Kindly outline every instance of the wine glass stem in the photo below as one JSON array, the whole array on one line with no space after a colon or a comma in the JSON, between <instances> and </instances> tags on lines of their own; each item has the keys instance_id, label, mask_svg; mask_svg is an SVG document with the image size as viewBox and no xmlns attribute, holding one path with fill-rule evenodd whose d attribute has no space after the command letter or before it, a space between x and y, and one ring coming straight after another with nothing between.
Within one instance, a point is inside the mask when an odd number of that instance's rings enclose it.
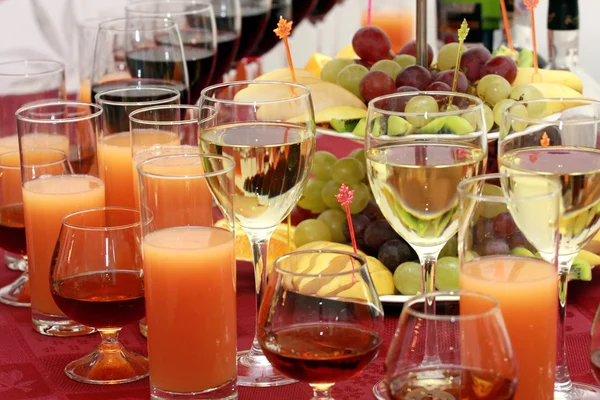
<instances>
[{"instance_id":1,"label":"wine glass stem","mask_svg":"<svg viewBox=\"0 0 600 400\"><path fill-rule=\"evenodd\" d=\"M102 340L101 347L105 350L109 350L122 347L121 346L118 339L121 328L115 329L98 329Z\"/></svg>"},{"instance_id":2,"label":"wine glass stem","mask_svg":"<svg viewBox=\"0 0 600 400\"><path fill-rule=\"evenodd\" d=\"M435 275L436 265L437 259L439 252L438 253L425 255L419 255L422 267L422 293L427 293L435 291Z\"/></svg>"},{"instance_id":3,"label":"wine glass stem","mask_svg":"<svg viewBox=\"0 0 600 400\"><path fill-rule=\"evenodd\" d=\"M430 254L419 254L422 267L422 292L427 293L435 291L435 274L436 264L439 252L438 250L436 253ZM425 354L423 360L423 365L430 365L439 362L439 352L436 339L437 333L437 325L435 320L426 321L426 338L427 336ZM435 299L425 302L425 313L435 315Z\"/></svg>"},{"instance_id":4,"label":"wine glass stem","mask_svg":"<svg viewBox=\"0 0 600 400\"><path fill-rule=\"evenodd\" d=\"M568 278L571 262L564 264L561 261L559 268L558 294L559 298L559 317L557 337L557 363L555 381L555 391L567 392L571 391L573 387L571 379L569 374L566 356L565 337L565 328L567 304L568 282Z\"/></svg>"},{"instance_id":5,"label":"wine glass stem","mask_svg":"<svg viewBox=\"0 0 600 400\"><path fill-rule=\"evenodd\" d=\"M310 384L313 390L313 398L310 400L335 400L331 397L330 393L330 390L333 385L334 384Z\"/></svg>"},{"instance_id":6,"label":"wine glass stem","mask_svg":"<svg viewBox=\"0 0 600 400\"><path fill-rule=\"evenodd\" d=\"M256 301L256 322L258 325L258 313L260 309L264 289L266 286L267 281L268 255L268 249L270 237L272 232L267 233L269 234L259 236L249 235L252 248L255 281ZM263 353L256 336L257 328L255 328L255 333L252 345L250 350L251 356L263 355Z\"/></svg>"}]
</instances>

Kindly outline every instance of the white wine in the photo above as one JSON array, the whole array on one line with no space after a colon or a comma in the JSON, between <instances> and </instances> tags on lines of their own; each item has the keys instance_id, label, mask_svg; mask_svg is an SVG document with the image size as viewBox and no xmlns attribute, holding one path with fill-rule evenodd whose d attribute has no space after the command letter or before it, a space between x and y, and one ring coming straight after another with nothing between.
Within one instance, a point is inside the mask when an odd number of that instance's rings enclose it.
<instances>
[{"instance_id":1,"label":"white wine","mask_svg":"<svg viewBox=\"0 0 600 400\"><path fill-rule=\"evenodd\" d=\"M244 228L258 230L272 228L279 224L291 211L301 196L309 177L315 144L315 138L313 133L297 126L280 123L239 123L222 126L201 132L200 143L203 152L231 156L236 162L235 172L234 203L236 221Z\"/></svg>"},{"instance_id":2,"label":"white wine","mask_svg":"<svg viewBox=\"0 0 600 400\"><path fill-rule=\"evenodd\" d=\"M457 185L461 180L484 173L486 158L481 148L471 145L450 142L446 143L407 142L402 144L384 145L370 149L367 154L367 166L369 178L374 195L381 210L394 229L408 242L412 245L428 247L442 245L456 233L458 201Z\"/></svg>"},{"instance_id":3,"label":"white wine","mask_svg":"<svg viewBox=\"0 0 600 400\"><path fill-rule=\"evenodd\" d=\"M503 154L499 161L501 172L516 173L533 173L555 179L562 184L563 215L560 222L560 243L559 254L564 255L576 254L591 240L600 227L600 150L595 149L566 146L555 146L553 147L534 147L517 149Z\"/></svg>"}]
</instances>

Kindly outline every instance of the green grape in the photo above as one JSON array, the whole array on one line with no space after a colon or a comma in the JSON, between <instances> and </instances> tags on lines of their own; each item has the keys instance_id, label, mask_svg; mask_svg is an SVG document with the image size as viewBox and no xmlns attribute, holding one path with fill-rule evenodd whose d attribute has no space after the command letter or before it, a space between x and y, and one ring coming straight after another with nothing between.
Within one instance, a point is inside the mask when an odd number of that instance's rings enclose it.
<instances>
[{"instance_id":1,"label":"green grape","mask_svg":"<svg viewBox=\"0 0 600 400\"><path fill-rule=\"evenodd\" d=\"M341 86L355 95L359 98L362 99L360 91L360 83L362 79L369 71L366 67L358 64L352 64L345 67L339 72L337 76L336 83Z\"/></svg>"},{"instance_id":2,"label":"green grape","mask_svg":"<svg viewBox=\"0 0 600 400\"><path fill-rule=\"evenodd\" d=\"M335 209L341 209L341 206L335 196L339 193L339 191L341 184L333 180L329 180L331 181L326 182L321 192L321 196L323 201L327 206L328 208Z\"/></svg>"},{"instance_id":3,"label":"green grape","mask_svg":"<svg viewBox=\"0 0 600 400\"><path fill-rule=\"evenodd\" d=\"M456 66L457 55L460 47L459 43L453 42L443 45L439 51L437 59L438 66L440 71L444 71L452 69ZM464 46L463 51L464 53Z\"/></svg>"},{"instance_id":4,"label":"green grape","mask_svg":"<svg viewBox=\"0 0 600 400\"><path fill-rule=\"evenodd\" d=\"M411 98L407 103L405 109L405 113L416 113L420 114L431 113L437 113L439 109L437 101L431 96L425 95L421 95ZM424 116L407 116L407 121L417 128L421 127L425 125L430 121Z\"/></svg>"},{"instance_id":5,"label":"green grape","mask_svg":"<svg viewBox=\"0 0 600 400\"><path fill-rule=\"evenodd\" d=\"M505 110L513 104L515 103L515 100L509 99L504 99L499 102L495 105L494 106L493 111L493 115L494 121L499 127L503 125L504 113Z\"/></svg>"},{"instance_id":6,"label":"green grape","mask_svg":"<svg viewBox=\"0 0 600 400\"><path fill-rule=\"evenodd\" d=\"M354 60L347 58L334 58L328 62L324 65L321 71L321 79L332 83L336 83L339 72L344 68L349 65L354 64Z\"/></svg>"},{"instance_id":7,"label":"green grape","mask_svg":"<svg viewBox=\"0 0 600 400\"><path fill-rule=\"evenodd\" d=\"M492 128L494 124L494 118L492 109L486 104L484 104L483 107L484 116L486 123L486 133L490 131Z\"/></svg>"},{"instance_id":8,"label":"green grape","mask_svg":"<svg viewBox=\"0 0 600 400\"><path fill-rule=\"evenodd\" d=\"M486 102L492 106L504 99L507 99L511 93L512 87L508 81L499 75L491 74L492 75L487 75L482 78L477 85L477 95Z\"/></svg>"},{"instance_id":9,"label":"green grape","mask_svg":"<svg viewBox=\"0 0 600 400\"><path fill-rule=\"evenodd\" d=\"M395 80L402 68L399 64L391 60L381 60L374 63L371 67L370 71L383 71L393 79Z\"/></svg>"},{"instance_id":10,"label":"green grape","mask_svg":"<svg viewBox=\"0 0 600 400\"><path fill-rule=\"evenodd\" d=\"M323 188L326 182L315 179L310 179L306 187L305 188L302 196L298 202L298 206L304 209L309 210L313 213L317 214L324 211L328 208L323 201L321 195L322 188Z\"/></svg>"},{"instance_id":11,"label":"green grape","mask_svg":"<svg viewBox=\"0 0 600 400\"><path fill-rule=\"evenodd\" d=\"M362 181L366 173L364 165L357 159L352 157L348 157L339 160L334 163L331 170L331 174L332 178L340 184L343 183L348 184Z\"/></svg>"},{"instance_id":12,"label":"green grape","mask_svg":"<svg viewBox=\"0 0 600 400\"><path fill-rule=\"evenodd\" d=\"M331 235L331 239L333 242L344 243L346 240L343 231L344 227L347 222L347 218L345 212L339 209L328 209L320 214L317 219L324 222L328 227L330 231Z\"/></svg>"},{"instance_id":13,"label":"green grape","mask_svg":"<svg viewBox=\"0 0 600 400\"><path fill-rule=\"evenodd\" d=\"M465 112L461 116L472 126L474 130L477 130L477 128L480 124L480 113L479 113L473 109L477 106L473 105L470 105ZM469 110L473 110L474 111L469 111Z\"/></svg>"},{"instance_id":14,"label":"green grape","mask_svg":"<svg viewBox=\"0 0 600 400\"><path fill-rule=\"evenodd\" d=\"M358 148L349 153L348 157L352 157L357 159L358 160L364 165L366 165L366 160L364 148Z\"/></svg>"},{"instance_id":15,"label":"green grape","mask_svg":"<svg viewBox=\"0 0 600 400\"><path fill-rule=\"evenodd\" d=\"M521 118L525 118L525 119L529 117L528 113L528 109L525 105L521 104L515 104L509 108L508 112L511 117ZM529 123L515 119L511 119L512 123L512 130L519 132L525 130Z\"/></svg>"},{"instance_id":16,"label":"green grape","mask_svg":"<svg viewBox=\"0 0 600 400\"><path fill-rule=\"evenodd\" d=\"M299 247L305 244L317 241L331 241L332 236L326 223L317 219L306 219L298 224L295 229L295 234L294 239L296 247Z\"/></svg>"},{"instance_id":17,"label":"green grape","mask_svg":"<svg viewBox=\"0 0 600 400\"><path fill-rule=\"evenodd\" d=\"M510 94L510 98L516 101L528 101L542 99L543 96L539 89L533 86L526 84L515 87ZM534 102L527 105L528 116L531 118L539 118L545 116L546 106L546 102Z\"/></svg>"},{"instance_id":18,"label":"green grape","mask_svg":"<svg viewBox=\"0 0 600 400\"><path fill-rule=\"evenodd\" d=\"M531 258L535 257L533 253L528 249L524 247L520 246L516 247L511 250L511 255L525 257Z\"/></svg>"},{"instance_id":19,"label":"green grape","mask_svg":"<svg viewBox=\"0 0 600 400\"><path fill-rule=\"evenodd\" d=\"M399 54L401 55L396 55L393 60L396 63L402 68L404 68L411 65L415 65L416 63L416 57L408 54Z\"/></svg>"},{"instance_id":20,"label":"green grape","mask_svg":"<svg viewBox=\"0 0 600 400\"><path fill-rule=\"evenodd\" d=\"M403 295L414 295L421 291L421 265L416 262L404 262L398 266L394 272L393 278L396 289Z\"/></svg>"},{"instance_id":21,"label":"green grape","mask_svg":"<svg viewBox=\"0 0 600 400\"><path fill-rule=\"evenodd\" d=\"M443 257L438 259L436 266L436 288L439 290L455 290L459 289L459 281L460 265L458 257Z\"/></svg>"},{"instance_id":22,"label":"green grape","mask_svg":"<svg viewBox=\"0 0 600 400\"><path fill-rule=\"evenodd\" d=\"M362 182L358 183L353 183L349 185L349 188L354 191L353 201L350 205L350 210L351 214L357 214L363 211L366 207L371 199L371 194L369 186Z\"/></svg>"},{"instance_id":23,"label":"green grape","mask_svg":"<svg viewBox=\"0 0 600 400\"><path fill-rule=\"evenodd\" d=\"M334 163L338 160L336 156L329 152L320 150L322 151L316 151L313 158L312 173L317 179L324 181L331 179L331 169Z\"/></svg>"},{"instance_id":24,"label":"green grape","mask_svg":"<svg viewBox=\"0 0 600 400\"><path fill-rule=\"evenodd\" d=\"M458 255L458 236L454 235L446 244L442 249L438 256L439 258L448 257L457 257Z\"/></svg>"}]
</instances>

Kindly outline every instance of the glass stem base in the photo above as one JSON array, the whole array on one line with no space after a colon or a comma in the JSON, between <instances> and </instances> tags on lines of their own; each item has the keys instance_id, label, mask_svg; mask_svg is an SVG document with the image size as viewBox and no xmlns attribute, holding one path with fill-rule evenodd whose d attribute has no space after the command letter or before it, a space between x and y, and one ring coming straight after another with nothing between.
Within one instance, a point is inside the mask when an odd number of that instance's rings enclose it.
<instances>
[{"instance_id":1,"label":"glass stem base","mask_svg":"<svg viewBox=\"0 0 600 400\"><path fill-rule=\"evenodd\" d=\"M154 386L151 383L151 400L234 400L238 399L238 390L236 380L234 379L225 384L215 388L211 388L203 391L195 392L177 392L164 390Z\"/></svg>"},{"instance_id":2,"label":"glass stem base","mask_svg":"<svg viewBox=\"0 0 600 400\"><path fill-rule=\"evenodd\" d=\"M27 272L23 272L17 279L8 285L0 288L0 302L8 305L20 307L30 307L29 277Z\"/></svg>"},{"instance_id":3,"label":"glass stem base","mask_svg":"<svg viewBox=\"0 0 600 400\"><path fill-rule=\"evenodd\" d=\"M238 385L248 387L266 387L279 386L296 383L296 381L283 375L275 370L263 353L255 336L251 349L246 351L241 351L237 353L238 372Z\"/></svg>"},{"instance_id":4,"label":"glass stem base","mask_svg":"<svg viewBox=\"0 0 600 400\"><path fill-rule=\"evenodd\" d=\"M330 384L310 384L310 385L313 390L313 396L311 400L336 400L330 395L330 391L331 387L335 384L332 383Z\"/></svg>"},{"instance_id":5,"label":"glass stem base","mask_svg":"<svg viewBox=\"0 0 600 400\"><path fill-rule=\"evenodd\" d=\"M90 334L96 332L95 328L90 327L80 324L68 319L65 315L53 315L41 313L32 309L32 326L35 331L43 335L50 336L63 337L80 336Z\"/></svg>"},{"instance_id":6,"label":"glass stem base","mask_svg":"<svg viewBox=\"0 0 600 400\"><path fill-rule=\"evenodd\" d=\"M567 385L563 384L560 387L558 383L555 384L554 400L585 400L600 399L600 387L585 384L573 383L569 380Z\"/></svg>"},{"instance_id":7,"label":"glass stem base","mask_svg":"<svg viewBox=\"0 0 600 400\"><path fill-rule=\"evenodd\" d=\"M139 323L140 334L144 337L147 338L148 327L147 325L146 318L143 318Z\"/></svg>"}]
</instances>

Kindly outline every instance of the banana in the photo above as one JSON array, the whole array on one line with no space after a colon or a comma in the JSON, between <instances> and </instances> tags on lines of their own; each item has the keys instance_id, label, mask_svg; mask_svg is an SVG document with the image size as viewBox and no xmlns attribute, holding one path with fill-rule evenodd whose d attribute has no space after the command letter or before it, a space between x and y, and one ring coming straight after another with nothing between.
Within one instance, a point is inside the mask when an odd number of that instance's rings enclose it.
<instances>
[{"instance_id":1,"label":"banana","mask_svg":"<svg viewBox=\"0 0 600 400\"><path fill-rule=\"evenodd\" d=\"M539 69L536 76L534 68L518 68L517 76L516 77L512 84L513 88L522 84L539 83L543 83L562 84L580 93L583 93L583 84L580 78L570 71L556 70L551 70Z\"/></svg>"},{"instance_id":2,"label":"banana","mask_svg":"<svg viewBox=\"0 0 600 400\"><path fill-rule=\"evenodd\" d=\"M600 265L600 256L589 251L585 250L581 250L578 254L577 257L586 261L592 266Z\"/></svg>"},{"instance_id":3,"label":"banana","mask_svg":"<svg viewBox=\"0 0 600 400\"><path fill-rule=\"evenodd\" d=\"M545 83L531 83L519 86L513 89L513 92L523 92L521 89L525 86L529 86L537 90L541 94L541 98L552 99L578 99L583 98L583 95L570 87L561 84ZM566 109L580 105L578 102L566 101L555 101L546 104L546 108L543 112L544 115L550 115L561 112Z\"/></svg>"}]
</instances>

